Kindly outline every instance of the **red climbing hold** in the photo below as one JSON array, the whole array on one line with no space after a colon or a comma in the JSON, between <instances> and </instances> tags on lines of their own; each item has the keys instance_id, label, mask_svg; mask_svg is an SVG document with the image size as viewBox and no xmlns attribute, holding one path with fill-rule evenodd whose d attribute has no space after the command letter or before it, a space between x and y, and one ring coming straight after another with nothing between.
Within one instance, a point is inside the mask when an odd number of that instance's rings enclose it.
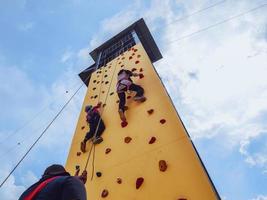
<instances>
[{"instance_id":1,"label":"red climbing hold","mask_svg":"<svg viewBox=\"0 0 267 200\"><path fill-rule=\"evenodd\" d=\"M162 124L163 124L167 121L165 119L161 119L160 122Z\"/></svg>"},{"instance_id":2,"label":"red climbing hold","mask_svg":"<svg viewBox=\"0 0 267 200\"><path fill-rule=\"evenodd\" d=\"M77 152L77 156L80 156L81 154L81 152Z\"/></svg>"},{"instance_id":3,"label":"red climbing hold","mask_svg":"<svg viewBox=\"0 0 267 200\"><path fill-rule=\"evenodd\" d=\"M187 200L187 198L179 198L176 200Z\"/></svg>"},{"instance_id":4,"label":"red climbing hold","mask_svg":"<svg viewBox=\"0 0 267 200\"><path fill-rule=\"evenodd\" d=\"M149 140L149 144L153 144L156 140L156 137L151 137L150 142Z\"/></svg>"},{"instance_id":5,"label":"red climbing hold","mask_svg":"<svg viewBox=\"0 0 267 200\"><path fill-rule=\"evenodd\" d=\"M110 148L106 148L105 153L106 154L110 153L111 151L111 149Z\"/></svg>"},{"instance_id":6,"label":"red climbing hold","mask_svg":"<svg viewBox=\"0 0 267 200\"><path fill-rule=\"evenodd\" d=\"M132 68L131 71L133 72L137 70L136 68Z\"/></svg>"},{"instance_id":7,"label":"red climbing hold","mask_svg":"<svg viewBox=\"0 0 267 200\"><path fill-rule=\"evenodd\" d=\"M127 137L124 138L124 142L126 143L130 143L132 139L132 138L127 136Z\"/></svg>"},{"instance_id":8,"label":"red climbing hold","mask_svg":"<svg viewBox=\"0 0 267 200\"><path fill-rule=\"evenodd\" d=\"M143 72L143 68L140 68L139 72Z\"/></svg>"},{"instance_id":9,"label":"red climbing hold","mask_svg":"<svg viewBox=\"0 0 267 200\"><path fill-rule=\"evenodd\" d=\"M155 109L150 109L146 112L150 115L153 114L154 110Z\"/></svg>"},{"instance_id":10,"label":"red climbing hold","mask_svg":"<svg viewBox=\"0 0 267 200\"><path fill-rule=\"evenodd\" d=\"M167 164L165 160L160 160L159 163L159 167L160 171L165 172L167 169Z\"/></svg>"},{"instance_id":11,"label":"red climbing hold","mask_svg":"<svg viewBox=\"0 0 267 200\"><path fill-rule=\"evenodd\" d=\"M121 124L122 129L123 128L127 126L129 124L125 121L122 121Z\"/></svg>"},{"instance_id":12,"label":"red climbing hold","mask_svg":"<svg viewBox=\"0 0 267 200\"><path fill-rule=\"evenodd\" d=\"M82 126L81 129L83 130L85 127L86 126Z\"/></svg>"},{"instance_id":13,"label":"red climbing hold","mask_svg":"<svg viewBox=\"0 0 267 200\"><path fill-rule=\"evenodd\" d=\"M139 189L143 183L144 182L144 178L140 177L138 179L137 177L136 184L136 189Z\"/></svg>"},{"instance_id":14,"label":"red climbing hold","mask_svg":"<svg viewBox=\"0 0 267 200\"><path fill-rule=\"evenodd\" d=\"M127 96L127 99L130 99L131 97L132 96Z\"/></svg>"},{"instance_id":15,"label":"red climbing hold","mask_svg":"<svg viewBox=\"0 0 267 200\"><path fill-rule=\"evenodd\" d=\"M130 56L129 59L130 60L134 57Z\"/></svg>"},{"instance_id":16,"label":"red climbing hold","mask_svg":"<svg viewBox=\"0 0 267 200\"><path fill-rule=\"evenodd\" d=\"M102 192L101 197L105 198L106 197L107 197L109 193L108 190L104 189Z\"/></svg>"},{"instance_id":17,"label":"red climbing hold","mask_svg":"<svg viewBox=\"0 0 267 200\"><path fill-rule=\"evenodd\" d=\"M141 79L145 77L144 76L143 74L139 74L139 78Z\"/></svg>"},{"instance_id":18,"label":"red climbing hold","mask_svg":"<svg viewBox=\"0 0 267 200\"><path fill-rule=\"evenodd\" d=\"M141 61L136 60L138 61L135 61L135 64L137 64Z\"/></svg>"},{"instance_id":19,"label":"red climbing hold","mask_svg":"<svg viewBox=\"0 0 267 200\"><path fill-rule=\"evenodd\" d=\"M117 178L117 183L120 184L122 183L122 179L121 178Z\"/></svg>"}]
</instances>

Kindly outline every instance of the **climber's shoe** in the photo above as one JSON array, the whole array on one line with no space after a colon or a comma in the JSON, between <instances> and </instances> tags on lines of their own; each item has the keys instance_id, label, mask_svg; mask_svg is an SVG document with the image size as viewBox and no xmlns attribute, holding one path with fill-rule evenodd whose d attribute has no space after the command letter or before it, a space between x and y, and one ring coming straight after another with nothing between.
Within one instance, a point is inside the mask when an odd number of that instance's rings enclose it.
<instances>
[{"instance_id":1,"label":"climber's shoe","mask_svg":"<svg viewBox=\"0 0 267 200\"><path fill-rule=\"evenodd\" d=\"M84 141L82 141L80 147L81 150L84 154L86 151L86 142Z\"/></svg>"},{"instance_id":2,"label":"climber's shoe","mask_svg":"<svg viewBox=\"0 0 267 200\"><path fill-rule=\"evenodd\" d=\"M101 137L97 137L93 139L93 144L100 144L103 140L103 138Z\"/></svg>"}]
</instances>

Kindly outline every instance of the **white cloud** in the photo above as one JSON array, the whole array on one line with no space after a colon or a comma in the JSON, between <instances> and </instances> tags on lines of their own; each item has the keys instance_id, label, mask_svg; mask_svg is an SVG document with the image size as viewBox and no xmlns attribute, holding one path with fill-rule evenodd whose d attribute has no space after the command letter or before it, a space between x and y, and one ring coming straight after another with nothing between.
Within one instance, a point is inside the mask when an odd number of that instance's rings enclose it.
<instances>
[{"instance_id":1,"label":"white cloud","mask_svg":"<svg viewBox=\"0 0 267 200\"><path fill-rule=\"evenodd\" d=\"M74 54L72 51L68 50L66 50L61 57L61 59L60 59L62 63L66 63L67 61L71 59Z\"/></svg>"},{"instance_id":2,"label":"white cloud","mask_svg":"<svg viewBox=\"0 0 267 200\"><path fill-rule=\"evenodd\" d=\"M267 196L263 195L259 195L255 198L251 199L252 200L267 200Z\"/></svg>"}]
</instances>

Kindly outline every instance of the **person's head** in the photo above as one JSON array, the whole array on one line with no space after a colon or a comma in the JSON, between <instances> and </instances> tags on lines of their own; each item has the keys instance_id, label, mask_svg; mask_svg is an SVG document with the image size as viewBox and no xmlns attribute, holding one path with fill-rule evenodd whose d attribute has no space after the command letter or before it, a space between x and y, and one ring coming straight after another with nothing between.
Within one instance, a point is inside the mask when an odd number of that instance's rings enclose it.
<instances>
[{"instance_id":1,"label":"person's head","mask_svg":"<svg viewBox=\"0 0 267 200\"><path fill-rule=\"evenodd\" d=\"M46 168L43 175L42 176L42 177L51 176L68 176L70 175L65 169L62 165L56 164L54 164Z\"/></svg>"},{"instance_id":2,"label":"person's head","mask_svg":"<svg viewBox=\"0 0 267 200\"><path fill-rule=\"evenodd\" d=\"M85 108L85 112L87 112L87 113L92 110L92 106L91 105L87 105Z\"/></svg>"}]
</instances>

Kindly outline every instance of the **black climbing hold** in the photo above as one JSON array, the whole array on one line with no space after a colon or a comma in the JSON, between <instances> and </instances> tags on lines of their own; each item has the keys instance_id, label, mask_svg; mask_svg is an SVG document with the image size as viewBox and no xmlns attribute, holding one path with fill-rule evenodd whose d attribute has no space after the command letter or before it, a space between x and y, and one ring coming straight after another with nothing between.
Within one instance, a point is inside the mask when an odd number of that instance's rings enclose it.
<instances>
[{"instance_id":1,"label":"black climbing hold","mask_svg":"<svg viewBox=\"0 0 267 200\"><path fill-rule=\"evenodd\" d=\"M104 75L105 79L108 75Z\"/></svg>"},{"instance_id":2,"label":"black climbing hold","mask_svg":"<svg viewBox=\"0 0 267 200\"><path fill-rule=\"evenodd\" d=\"M101 197L105 198L106 197L107 197L109 193L108 190L104 189L102 192Z\"/></svg>"},{"instance_id":3,"label":"black climbing hold","mask_svg":"<svg viewBox=\"0 0 267 200\"><path fill-rule=\"evenodd\" d=\"M154 110L155 109L150 109L146 112L150 115L153 114Z\"/></svg>"},{"instance_id":4,"label":"black climbing hold","mask_svg":"<svg viewBox=\"0 0 267 200\"><path fill-rule=\"evenodd\" d=\"M162 124L166 123L166 120L165 119L161 119L160 122Z\"/></svg>"},{"instance_id":5,"label":"black climbing hold","mask_svg":"<svg viewBox=\"0 0 267 200\"><path fill-rule=\"evenodd\" d=\"M92 89L95 90L97 88L95 87Z\"/></svg>"},{"instance_id":6,"label":"black climbing hold","mask_svg":"<svg viewBox=\"0 0 267 200\"><path fill-rule=\"evenodd\" d=\"M139 78L141 79L145 77L144 76L143 74L139 74Z\"/></svg>"},{"instance_id":7,"label":"black climbing hold","mask_svg":"<svg viewBox=\"0 0 267 200\"><path fill-rule=\"evenodd\" d=\"M144 182L144 178L143 177L139 177L138 179L137 177L136 184L136 189L139 189L143 183Z\"/></svg>"},{"instance_id":8,"label":"black climbing hold","mask_svg":"<svg viewBox=\"0 0 267 200\"><path fill-rule=\"evenodd\" d=\"M110 95L113 95L114 93L115 92L111 92Z\"/></svg>"},{"instance_id":9,"label":"black climbing hold","mask_svg":"<svg viewBox=\"0 0 267 200\"><path fill-rule=\"evenodd\" d=\"M136 68L132 68L131 71L133 72L137 70Z\"/></svg>"},{"instance_id":10,"label":"black climbing hold","mask_svg":"<svg viewBox=\"0 0 267 200\"><path fill-rule=\"evenodd\" d=\"M99 95L95 95L94 98L96 99L98 96Z\"/></svg>"},{"instance_id":11,"label":"black climbing hold","mask_svg":"<svg viewBox=\"0 0 267 200\"><path fill-rule=\"evenodd\" d=\"M143 72L143 68L140 68L139 72Z\"/></svg>"},{"instance_id":12,"label":"black climbing hold","mask_svg":"<svg viewBox=\"0 0 267 200\"><path fill-rule=\"evenodd\" d=\"M108 148L105 150L105 154L107 154L111 152L111 150L112 149Z\"/></svg>"},{"instance_id":13,"label":"black climbing hold","mask_svg":"<svg viewBox=\"0 0 267 200\"><path fill-rule=\"evenodd\" d=\"M93 80L93 83L96 83L96 80Z\"/></svg>"},{"instance_id":14,"label":"black climbing hold","mask_svg":"<svg viewBox=\"0 0 267 200\"><path fill-rule=\"evenodd\" d=\"M105 84L108 84L109 82L110 81L106 81Z\"/></svg>"},{"instance_id":15,"label":"black climbing hold","mask_svg":"<svg viewBox=\"0 0 267 200\"><path fill-rule=\"evenodd\" d=\"M165 160L160 160L159 163L159 167L160 171L165 172L167 169L167 164Z\"/></svg>"},{"instance_id":16,"label":"black climbing hold","mask_svg":"<svg viewBox=\"0 0 267 200\"><path fill-rule=\"evenodd\" d=\"M129 143L131 142L132 138L128 136L124 138L124 142L128 144Z\"/></svg>"},{"instance_id":17,"label":"black climbing hold","mask_svg":"<svg viewBox=\"0 0 267 200\"><path fill-rule=\"evenodd\" d=\"M156 137L151 137L150 142L149 140L149 144L153 144L156 140Z\"/></svg>"},{"instance_id":18,"label":"black climbing hold","mask_svg":"<svg viewBox=\"0 0 267 200\"><path fill-rule=\"evenodd\" d=\"M130 56L129 59L130 60L134 57Z\"/></svg>"},{"instance_id":19,"label":"black climbing hold","mask_svg":"<svg viewBox=\"0 0 267 200\"><path fill-rule=\"evenodd\" d=\"M77 152L77 156L80 156L81 154L81 152Z\"/></svg>"},{"instance_id":20,"label":"black climbing hold","mask_svg":"<svg viewBox=\"0 0 267 200\"><path fill-rule=\"evenodd\" d=\"M136 60L138 61L135 61L135 64L137 64L141 61Z\"/></svg>"},{"instance_id":21,"label":"black climbing hold","mask_svg":"<svg viewBox=\"0 0 267 200\"><path fill-rule=\"evenodd\" d=\"M83 130L85 127L86 126L82 126L81 129Z\"/></svg>"},{"instance_id":22,"label":"black climbing hold","mask_svg":"<svg viewBox=\"0 0 267 200\"><path fill-rule=\"evenodd\" d=\"M102 173L100 172L96 172L96 176L99 177L103 176L102 175Z\"/></svg>"}]
</instances>

